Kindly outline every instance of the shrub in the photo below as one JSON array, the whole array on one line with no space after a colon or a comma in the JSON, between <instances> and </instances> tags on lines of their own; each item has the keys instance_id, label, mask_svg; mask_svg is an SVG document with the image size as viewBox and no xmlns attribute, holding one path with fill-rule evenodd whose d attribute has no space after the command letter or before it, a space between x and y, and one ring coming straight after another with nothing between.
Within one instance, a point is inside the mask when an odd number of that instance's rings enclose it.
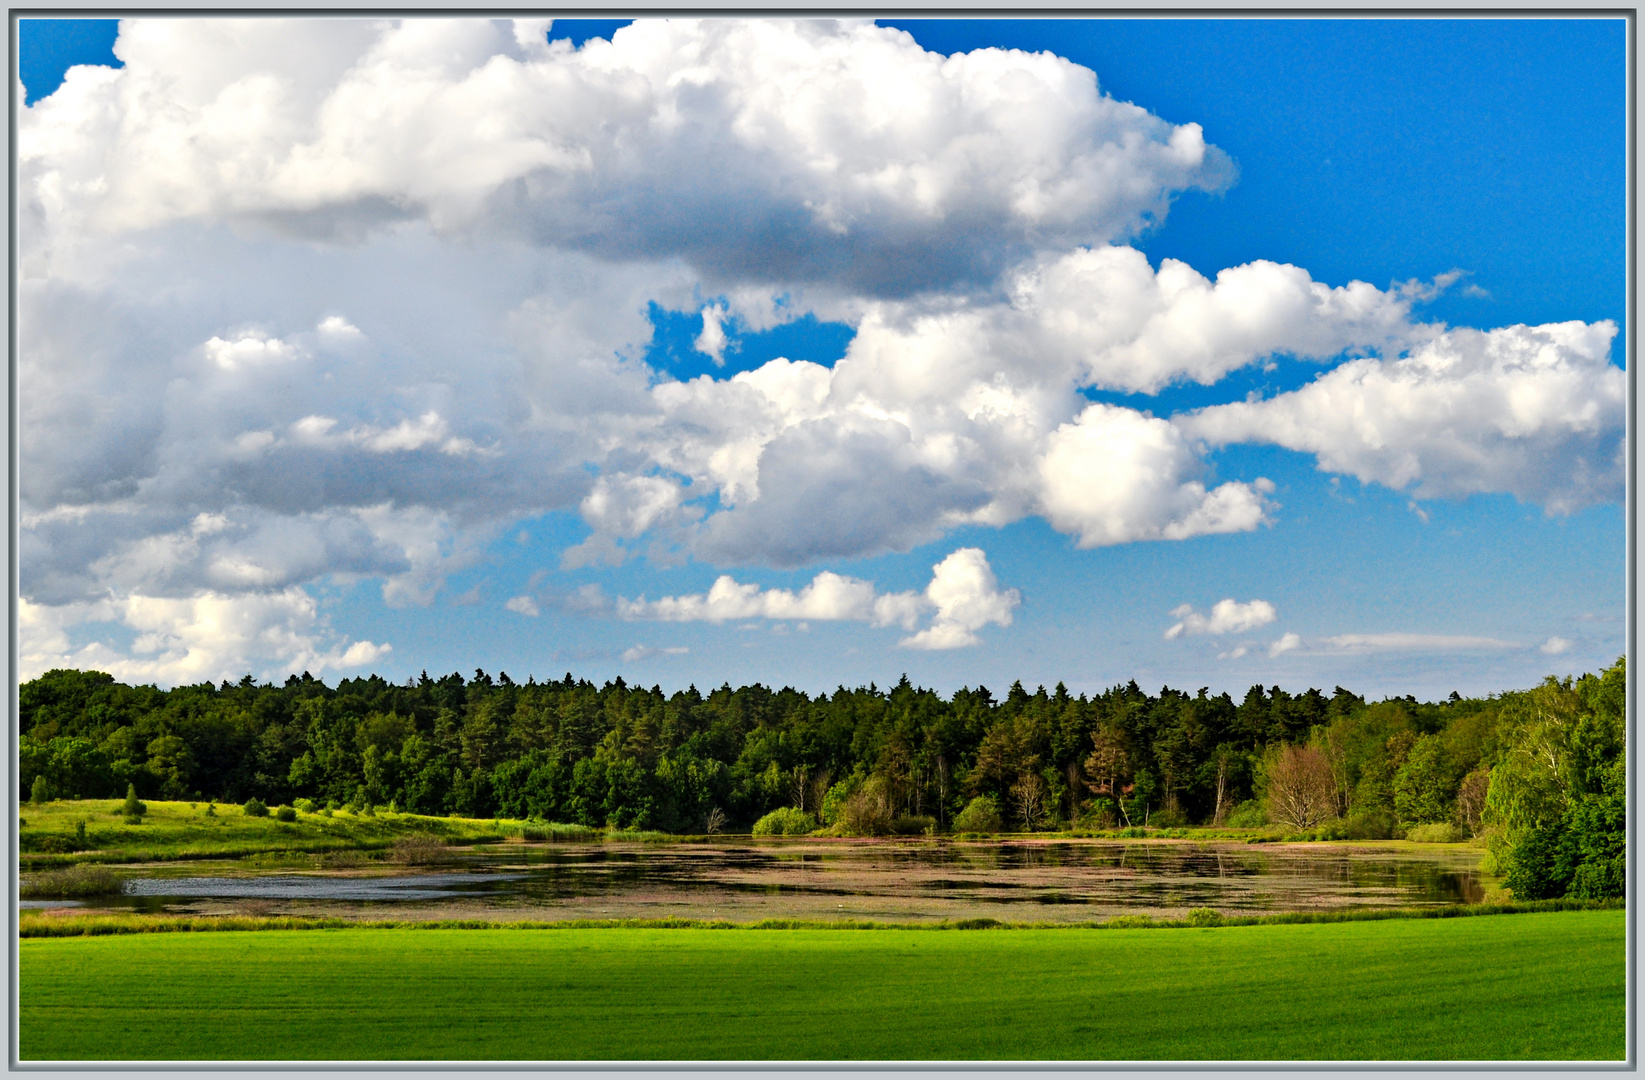
<instances>
[{"instance_id":1,"label":"shrub","mask_svg":"<svg viewBox=\"0 0 1645 1080\"><path fill-rule=\"evenodd\" d=\"M1462 830L1449 822L1417 825L1408 830L1406 838L1414 842L1431 843L1455 843L1463 841L1466 837Z\"/></svg>"},{"instance_id":2,"label":"shrub","mask_svg":"<svg viewBox=\"0 0 1645 1080\"><path fill-rule=\"evenodd\" d=\"M146 805L138 799L134 784L128 784L128 789L121 811L129 823L135 823L135 819L140 820L147 810Z\"/></svg>"},{"instance_id":3,"label":"shrub","mask_svg":"<svg viewBox=\"0 0 1645 1080\"><path fill-rule=\"evenodd\" d=\"M274 810L274 815L277 820L283 822L291 822L297 820L297 813L296 809L290 806L282 805Z\"/></svg>"},{"instance_id":4,"label":"shrub","mask_svg":"<svg viewBox=\"0 0 1645 1080\"><path fill-rule=\"evenodd\" d=\"M934 834L936 823L934 818L926 815L909 815L895 818L891 824L891 832L897 835L911 835Z\"/></svg>"},{"instance_id":5,"label":"shrub","mask_svg":"<svg viewBox=\"0 0 1645 1080\"><path fill-rule=\"evenodd\" d=\"M1179 811L1166 809L1153 812L1148 818L1147 824L1160 828L1177 828L1189 824L1186 816Z\"/></svg>"},{"instance_id":6,"label":"shrub","mask_svg":"<svg viewBox=\"0 0 1645 1080\"><path fill-rule=\"evenodd\" d=\"M49 801L50 796L49 785L44 773L36 776L31 789L31 802L38 805Z\"/></svg>"},{"instance_id":7,"label":"shrub","mask_svg":"<svg viewBox=\"0 0 1645 1080\"><path fill-rule=\"evenodd\" d=\"M1224 920L1222 914L1214 909L1202 907L1190 910L1187 917L1188 925L1195 927L1210 927L1221 926Z\"/></svg>"},{"instance_id":8,"label":"shrub","mask_svg":"<svg viewBox=\"0 0 1645 1080\"><path fill-rule=\"evenodd\" d=\"M1103 925L1110 928L1148 928L1155 925L1151 917L1144 914L1124 915L1111 918Z\"/></svg>"},{"instance_id":9,"label":"shrub","mask_svg":"<svg viewBox=\"0 0 1645 1080\"><path fill-rule=\"evenodd\" d=\"M430 864L451 861L455 856L443 838L432 834L423 833L397 837L393 842L389 855L391 861L411 865Z\"/></svg>"},{"instance_id":10,"label":"shrub","mask_svg":"<svg viewBox=\"0 0 1645 1080\"><path fill-rule=\"evenodd\" d=\"M1354 840L1389 839L1393 837L1396 826L1395 818L1390 812L1383 810L1353 811L1346 820L1347 837Z\"/></svg>"},{"instance_id":11,"label":"shrub","mask_svg":"<svg viewBox=\"0 0 1645 1080\"><path fill-rule=\"evenodd\" d=\"M257 798L253 797L245 802L242 808L245 816L254 817L267 817L269 812L265 804Z\"/></svg>"},{"instance_id":12,"label":"shrub","mask_svg":"<svg viewBox=\"0 0 1645 1080\"><path fill-rule=\"evenodd\" d=\"M76 824L76 831L75 840L76 850L85 850L90 846L88 841L87 832L87 822L83 820Z\"/></svg>"},{"instance_id":13,"label":"shrub","mask_svg":"<svg viewBox=\"0 0 1645 1080\"><path fill-rule=\"evenodd\" d=\"M1350 838L1347 823L1338 817L1322 823L1315 831L1316 838L1323 841L1328 840L1341 840Z\"/></svg>"},{"instance_id":14,"label":"shrub","mask_svg":"<svg viewBox=\"0 0 1645 1080\"><path fill-rule=\"evenodd\" d=\"M890 831L893 818L888 786L882 777L872 777L852 792L840 808L836 825L839 831L847 835L869 836L882 835Z\"/></svg>"},{"instance_id":15,"label":"shrub","mask_svg":"<svg viewBox=\"0 0 1645 1080\"><path fill-rule=\"evenodd\" d=\"M316 803L312 800L305 798L299 798L294 801L293 805L296 810L305 813L314 814L318 808Z\"/></svg>"},{"instance_id":16,"label":"shrub","mask_svg":"<svg viewBox=\"0 0 1645 1080\"><path fill-rule=\"evenodd\" d=\"M75 850L73 841L66 837L47 834L25 834L20 837L19 846L21 850L34 853L68 854Z\"/></svg>"},{"instance_id":17,"label":"shrub","mask_svg":"<svg viewBox=\"0 0 1645 1080\"><path fill-rule=\"evenodd\" d=\"M529 842L585 842L599 839L599 831L589 826L578 824L539 823L521 828L522 840Z\"/></svg>"},{"instance_id":18,"label":"shrub","mask_svg":"<svg viewBox=\"0 0 1645 1080\"><path fill-rule=\"evenodd\" d=\"M114 894L122 891L122 880L105 866L83 863L23 878L19 894L26 898L71 898Z\"/></svg>"},{"instance_id":19,"label":"shrub","mask_svg":"<svg viewBox=\"0 0 1645 1080\"><path fill-rule=\"evenodd\" d=\"M1239 828L1259 828L1269 823L1267 815L1260 801L1253 799L1240 804L1225 818L1225 823L1228 827Z\"/></svg>"},{"instance_id":20,"label":"shrub","mask_svg":"<svg viewBox=\"0 0 1645 1080\"><path fill-rule=\"evenodd\" d=\"M752 831L753 836L794 836L807 834L817 828L817 822L808 812L791 807L784 807L772 811L761 817L753 826Z\"/></svg>"},{"instance_id":21,"label":"shrub","mask_svg":"<svg viewBox=\"0 0 1645 1080\"><path fill-rule=\"evenodd\" d=\"M1003 826L997 803L989 796L976 796L953 820L953 829L957 832L987 833L998 832Z\"/></svg>"}]
</instances>

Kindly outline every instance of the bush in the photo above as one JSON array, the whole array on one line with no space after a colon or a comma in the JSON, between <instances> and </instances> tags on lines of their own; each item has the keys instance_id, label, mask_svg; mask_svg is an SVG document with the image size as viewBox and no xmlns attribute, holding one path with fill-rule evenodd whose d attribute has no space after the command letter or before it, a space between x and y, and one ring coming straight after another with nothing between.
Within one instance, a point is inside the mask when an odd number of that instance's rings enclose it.
<instances>
[{"instance_id":1,"label":"bush","mask_svg":"<svg viewBox=\"0 0 1645 1080\"><path fill-rule=\"evenodd\" d=\"M245 802L242 808L245 816L254 817L267 817L269 812L265 804L258 799L254 797Z\"/></svg>"},{"instance_id":2,"label":"bush","mask_svg":"<svg viewBox=\"0 0 1645 1080\"><path fill-rule=\"evenodd\" d=\"M599 831L589 826L573 824L539 823L522 827L521 832L521 839L526 842L584 842L599 839Z\"/></svg>"},{"instance_id":3,"label":"bush","mask_svg":"<svg viewBox=\"0 0 1645 1080\"><path fill-rule=\"evenodd\" d=\"M1239 828L1259 828L1268 824L1267 814L1260 801L1253 799L1240 804L1225 818L1225 823L1228 827Z\"/></svg>"},{"instance_id":4,"label":"bush","mask_svg":"<svg viewBox=\"0 0 1645 1080\"><path fill-rule=\"evenodd\" d=\"M989 796L977 796L953 820L953 829L957 832L987 833L998 832L1002 827L1002 821L997 803Z\"/></svg>"},{"instance_id":5,"label":"bush","mask_svg":"<svg viewBox=\"0 0 1645 1080\"><path fill-rule=\"evenodd\" d=\"M1195 927L1210 927L1221 926L1224 920L1222 914L1214 909L1202 907L1190 910L1187 917L1188 925Z\"/></svg>"},{"instance_id":6,"label":"bush","mask_svg":"<svg viewBox=\"0 0 1645 1080\"><path fill-rule=\"evenodd\" d=\"M887 782L881 777L872 777L851 793L839 809L836 828L846 835L868 836L882 835L890 831L893 818Z\"/></svg>"},{"instance_id":7,"label":"bush","mask_svg":"<svg viewBox=\"0 0 1645 1080\"><path fill-rule=\"evenodd\" d=\"M1107 927L1120 929L1129 928L1148 928L1155 925L1151 917L1145 914L1135 914L1117 916L1109 919L1103 925Z\"/></svg>"},{"instance_id":8,"label":"bush","mask_svg":"<svg viewBox=\"0 0 1645 1080\"><path fill-rule=\"evenodd\" d=\"M42 804L50 800L49 784L43 773L36 776L31 789L31 802L35 804Z\"/></svg>"},{"instance_id":9,"label":"bush","mask_svg":"<svg viewBox=\"0 0 1645 1080\"><path fill-rule=\"evenodd\" d=\"M393 842L389 855L390 861L410 865L422 865L452 861L455 856L443 838L432 834L423 833L397 837Z\"/></svg>"},{"instance_id":10,"label":"bush","mask_svg":"<svg viewBox=\"0 0 1645 1080\"><path fill-rule=\"evenodd\" d=\"M312 800L305 798L297 798L293 804L294 808L298 811L311 814L316 813L318 808L316 803Z\"/></svg>"},{"instance_id":11,"label":"bush","mask_svg":"<svg viewBox=\"0 0 1645 1080\"><path fill-rule=\"evenodd\" d=\"M760 818L753 826L752 831L753 836L794 836L807 834L817 828L817 822L809 813L792 807L784 807L770 812Z\"/></svg>"},{"instance_id":12,"label":"bush","mask_svg":"<svg viewBox=\"0 0 1645 1080\"><path fill-rule=\"evenodd\" d=\"M909 815L896 818L891 822L891 832L897 835L911 835L934 834L936 830L936 819L927 815Z\"/></svg>"},{"instance_id":13,"label":"bush","mask_svg":"<svg viewBox=\"0 0 1645 1080\"><path fill-rule=\"evenodd\" d=\"M128 784L128 788L121 812L129 823L136 823L147 811L146 805L138 799L134 784Z\"/></svg>"},{"instance_id":14,"label":"bush","mask_svg":"<svg viewBox=\"0 0 1645 1080\"><path fill-rule=\"evenodd\" d=\"M1347 823L1338 817L1322 823L1315 831L1316 839L1324 841L1349 839L1349 833Z\"/></svg>"},{"instance_id":15,"label":"bush","mask_svg":"<svg viewBox=\"0 0 1645 1080\"><path fill-rule=\"evenodd\" d=\"M1397 822L1391 812L1380 810L1369 810L1351 812L1346 822L1347 837L1354 840L1389 839L1393 837Z\"/></svg>"},{"instance_id":16,"label":"bush","mask_svg":"<svg viewBox=\"0 0 1645 1080\"><path fill-rule=\"evenodd\" d=\"M105 866L83 863L61 869L50 871L24 878L19 893L24 898L70 898L116 894L122 891L122 880Z\"/></svg>"},{"instance_id":17,"label":"bush","mask_svg":"<svg viewBox=\"0 0 1645 1080\"><path fill-rule=\"evenodd\" d=\"M282 805L274 810L274 815L277 820L283 822L291 822L297 820L297 812L295 808Z\"/></svg>"},{"instance_id":18,"label":"bush","mask_svg":"<svg viewBox=\"0 0 1645 1080\"><path fill-rule=\"evenodd\" d=\"M1178 810L1158 810L1147 816L1147 825L1159 828L1178 828L1188 824L1188 818Z\"/></svg>"},{"instance_id":19,"label":"bush","mask_svg":"<svg viewBox=\"0 0 1645 1080\"><path fill-rule=\"evenodd\" d=\"M1467 838L1462 830L1455 825L1449 822L1417 825L1408 830L1406 838L1411 841L1425 843L1458 843Z\"/></svg>"}]
</instances>

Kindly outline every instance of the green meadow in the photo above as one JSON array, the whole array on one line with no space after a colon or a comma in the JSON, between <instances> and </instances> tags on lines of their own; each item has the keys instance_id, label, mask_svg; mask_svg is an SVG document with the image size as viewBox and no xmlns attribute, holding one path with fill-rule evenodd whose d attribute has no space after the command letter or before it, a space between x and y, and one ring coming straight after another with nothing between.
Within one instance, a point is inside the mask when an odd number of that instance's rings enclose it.
<instances>
[{"instance_id":1,"label":"green meadow","mask_svg":"<svg viewBox=\"0 0 1645 1080\"><path fill-rule=\"evenodd\" d=\"M1618 909L1474 917L1161 930L350 929L138 934L20 940L20 1052L23 1060L202 1059L277 1060L732 1060L920 1060L924 1059L1273 1060L1620 1060L1625 1052L1625 911Z\"/></svg>"},{"instance_id":2,"label":"green meadow","mask_svg":"<svg viewBox=\"0 0 1645 1080\"><path fill-rule=\"evenodd\" d=\"M20 853L24 868L78 861L118 862L241 857L261 854L387 849L399 835L434 834L456 844L496 841L521 832L522 823L388 813L297 813L293 822L245 815L240 806L200 802L150 801L139 823L127 823L122 812L123 800L84 799L21 805ZM85 841L79 842L78 826L85 826Z\"/></svg>"}]
</instances>

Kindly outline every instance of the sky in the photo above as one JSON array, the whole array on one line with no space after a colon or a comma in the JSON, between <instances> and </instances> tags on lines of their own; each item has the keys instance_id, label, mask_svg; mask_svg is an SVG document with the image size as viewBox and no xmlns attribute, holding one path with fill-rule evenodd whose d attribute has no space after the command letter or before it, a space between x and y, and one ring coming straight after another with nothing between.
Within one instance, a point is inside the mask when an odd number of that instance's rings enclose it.
<instances>
[{"instance_id":1,"label":"sky","mask_svg":"<svg viewBox=\"0 0 1645 1080\"><path fill-rule=\"evenodd\" d=\"M928 686L1209 687L1347 688L1370 697L1493 693L1608 664L1624 649L1626 24L1619 20L524 21L167 19L21 23L18 191L21 675L84 667L142 683L487 672L659 685Z\"/></svg>"}]
</instances>

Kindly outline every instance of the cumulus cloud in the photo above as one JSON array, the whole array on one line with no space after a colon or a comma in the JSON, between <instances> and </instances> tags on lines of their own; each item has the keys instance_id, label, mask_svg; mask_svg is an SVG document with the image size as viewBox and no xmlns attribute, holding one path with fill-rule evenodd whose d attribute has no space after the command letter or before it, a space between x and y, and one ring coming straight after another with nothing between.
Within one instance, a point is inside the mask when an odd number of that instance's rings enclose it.
<instances>
[{"instance_id":1,"label":"cumulus cloud","mask_svg":"<svg viewBox=\"0 0 1645 1080\"><path fill-rule=\"evenodd\" d=\"M378 580L389 604L430 603L444 579L526 518L574 511L592 534L562 555L562 569L647 559L794 567L914 548L961 526L1000 526L1036 515L1087 547L1255 530L1274 516L1273 485L1260 476L1213 477L1206 447L1262 440L1317 454L1322 467L1434 497L1507 490L1557 511L1620 495L1621 373L1607 362L1611 324L1450 331L1414 320L1413 307L1451 282L1327 285L1299 267L1260 260L1207 275L1173 259L1154 265L1125 241L1162 220L1178 193L1227 187L1234 169L1196 124L1168 121L1102 93L1094 72L1057 57L996 49L945 57L871 21L645 20L578 49L547 42L543 20L137 20L121 22L120 69L81 67L18 119L21 586L31 604L64 606L133 597L268 596L326 581ZM753 371L680 381L645 364L652 305L703 319L694 347L723 361L741 334L811 314L852 327L845 357L783 357ZM1088 398L1091 389L1147 394L1180 382L1210 383L1275 355L1331 364L1353 356L1298 392L1168 419ZM913 630L908 605L934 620L909 646L971 641L980 627L1009 619L1013 595L954 565L976 603L920 592L889 621ZM746 599L731 575L720 605L783 603Z\"/></svg>"},{"instance_id":2,"label":"cumulus cloud","mask_svg":"<svg viewBox=\"0 0 1645 1080\"><path fill-rule=\"evenodd\" d=\"M979 643L975 631L989 624L1010 626L1013 609L1021 603L1018 590L1001 590L982 550L962 547L934 566L932 580L924 592L879 593L871 582L823 571L799 591L739 583L729 575L721 575L706 593L663 597L657 600L617 598L614 609L621 619L720 623L745 619L856 621L879 627L898 625L910 631L925 614L932 614L931 625L901 642L919 649L950 649Z\"/></svg>"},{"instance_id":3,"label":"cumulus cloud","mask_svg":"<svg viewBox=\"0 0 1645 1080\"><path fill-rule=\"evenodd\" d=\"M1573 641L1557 636L1551 636L1539 646L1539 651L1547 655L1560 655L1570 650L1573 645Z\"/></svg>"},{"instance_id":4,"label":"cumulus cloud","mask_svg":"<svg viewBox=\"0 0 1645 1080\"><path fill-rule=\"evenodd\" d=\"M529 617L536 617L540 616L540 610L535 600L526 594L510 598L504 605L505 609Z\"/></svg>"},{"instance_id":5,"label":"cumulus cloud","mask_svg":"<svg viewBox=\"0 0 1645 1080\"><path fill-rule=\"evenodd\" d=\"M1022 602L1017 589L1001 590L983 552L975 548L963 548L954 552L933 568L933 578L926 591L926 599L937 609L931 625L901 642L904 646L925 650L944 650L979 644L976 631L989 624L1010 626L1015 608Z\"/></svg>"},{"instance_id":6,"label":"cumulus cloud","mask_svg":"<svg viewBox=\"0 0 1645 1080\"><path fill-rule=\"evenodd\" d=\"M256 672L269 679L302 669L315 673L358 668L376 662L391 652L391 645L348 640L330 631L313 598L298 588L273 593L232 595L213 591L180 598L128 594L116 600L50 606L19 602L19 653L21 677L26 680L56 667L97 668L125 681L176 684L222 680ZM76 647L72 639L93 636Z\"/></svg>"},{"instance_id":7,"label":"cumulus cloud","mask_svg":"<svg viewBox=\"0 0 1645 1080\"><path fill-rule=\"evenodd\" d=\"M1272 603L1258 599L1242 603L1227 597L1212 606L1209 616L1198 612L1190 604L1182 604L1170 614L1180 620L1165 631L1164 637L1168 640L1187 635L1239 633L1272 623L1278 616Z\"/></svg>"},{"instance_id":8,"label":"cumulus cloud","mask_svg":"<svg viewBox=\"0 0 1645 1080\"><path fill-rule=\"evenodd\" d=\"M1624 371L1610 363L1610 345L1618 327L1605 321L1509 327L1487 331L1453 328L1400 359L1362 359L1342 364L1300 389L1264 400L1213 406L1176 419L1185 432L1213 443L1265 442L1316 454L1321 468L1430 498L1505 491L1557 513L1567 513L1594 502L1619 499L1623 492L1627 379Z\"/></svg>"},{"instance_id":9,"label":"cumulus cloud","mask_svg":"<svg viewBox=\"0 0 1645 1080\"><path fill-rule=\"evenodd\" d=\"M717 366L724 366L724 353L728 340L723 326L728 314L726 307L722 303L706 306L702 311L703 329L693 343L693 348L709 356Z\"/></svg>"},{"instance_id":10,"label":"cumulus cloud","mask_svg":"<svg viewBox=\"0 0 1645 1080\"><path fill-rule=\"evenodd\" d=\"M1100 93L1094 72L1051 54L989 49L946 57L925 51L906 33L863 21L644 20L576 49L537 38L543 23L477 20L125 20L115 51L125 68L74 68L59 91L30 110L20 152L31 202L80 229L135 230L178 220L246 219L309 235L344 236L420 216L447 230L496 230L620 258L682 255L715 277L850 280L872 289L996 274L1010 253L1124 238L1163 216L1175 191L1224 188L1233 168L1192 123L1176 125Z\"/></svg>"},{"instance_id":11,"label":"cumulus cloud","mask_svg":"<svg viewBox=\"0 0 1645 1080\"><path fill-rule=\"evenodd\" d=\"M1294 632L1287 632L1270 644L1268 650L1269 657L1273 658L1297 649L1302 646L1302 638Z\"/></svg>"}]
</instances>

